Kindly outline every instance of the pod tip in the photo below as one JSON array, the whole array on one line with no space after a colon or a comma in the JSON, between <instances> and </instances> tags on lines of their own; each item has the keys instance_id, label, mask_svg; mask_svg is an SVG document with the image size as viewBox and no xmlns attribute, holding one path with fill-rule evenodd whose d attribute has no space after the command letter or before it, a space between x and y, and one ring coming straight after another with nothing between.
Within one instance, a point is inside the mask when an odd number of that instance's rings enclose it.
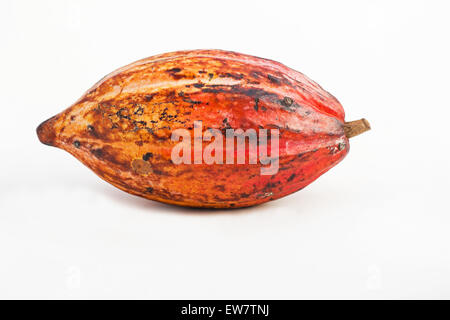
<instances>
[{"instance_id":1,"label":"pod tip","mask_svg":"<svg viewBox=\"0 0 450 320\"><path fill-rule=\"evenodd\" d=\"M56 137L53 125L56 119L56 116L53 117L43 122L37 127L36 131L39 139L43 144L51 146L54 146L54 142Z\"/></svg>"}]
</instances>

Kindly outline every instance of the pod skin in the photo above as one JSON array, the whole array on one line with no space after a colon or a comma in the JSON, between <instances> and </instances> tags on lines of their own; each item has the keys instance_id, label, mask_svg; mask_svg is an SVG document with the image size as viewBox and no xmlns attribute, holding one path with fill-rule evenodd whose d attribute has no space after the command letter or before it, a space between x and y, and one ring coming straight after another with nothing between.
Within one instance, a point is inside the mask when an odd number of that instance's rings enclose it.
<instances>
[{"instance_id":1,"label":"pod skin","mask_svg":"<svg viewBox=\"0 0 450 320\"><path fill-rule=\"evenodd\" d=\"M149 199L171 204L194 207L227 208L252 206L283 197L302 189L343 159L349 151L349 137L370 129L366 120L345 123L343 109L338 100L304 75L274 61L238 53L218 50L194 50L162 54L138 61L112 72L97 83L69 108L39 125L36 132L42 143L60 148L70 153L105 180L123 191ZM172 132L177 129L186 129L193 133L195 121L200 120L203 132L211 128L223 131L227 129L277 129L279 133L278 169L275 174L261 175L261 167L268 167L259 162L255 164L174 164L171 158L171 151L178 142L171 139ZM210 142L203 142L204 149Z\"/></svg>"}]
</instances>

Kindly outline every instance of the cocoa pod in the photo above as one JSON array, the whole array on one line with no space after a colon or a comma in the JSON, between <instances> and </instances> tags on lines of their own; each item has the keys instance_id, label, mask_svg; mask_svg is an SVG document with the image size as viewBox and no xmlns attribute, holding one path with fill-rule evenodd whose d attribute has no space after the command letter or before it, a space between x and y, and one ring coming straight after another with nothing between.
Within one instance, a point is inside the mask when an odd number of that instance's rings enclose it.
<instances>
[{"instance_id":1,"label":"cocoa pod","mask_svg":"<svg viewBox=\"0 0 450 320\"><path fill-rule=\"evenodd\" d=\"M305 187L344 158L349 150L348 138L371 128L366 120L345 123L343 106L334 97L304 75L274 61L228 51L214 50L195 50L168 53L147 58L121 68L104 77L69 108L39 125L37 132L40 142L63 149L73 155L103 179L122 190L149 199L182 206L224 208L252 206L285 196ZM252 148L245 142L255 137L251 132L259 133L257 148ZM181 130L189 136L178 139L173 134ZM232 128L235 136L226 136ZM227 142L235 147L230 152ZM261 132L266 132L265 139Z\"/></svg>"}]
</instances>

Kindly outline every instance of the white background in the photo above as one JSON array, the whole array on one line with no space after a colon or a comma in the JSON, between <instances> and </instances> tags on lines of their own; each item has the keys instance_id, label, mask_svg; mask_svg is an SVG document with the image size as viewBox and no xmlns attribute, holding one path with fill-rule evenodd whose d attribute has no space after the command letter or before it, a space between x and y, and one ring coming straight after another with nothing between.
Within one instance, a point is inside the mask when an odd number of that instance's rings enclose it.
<instances>
[{"instance_id":1,"label":"white background","mask_svg":"<svg viewBox=\"0 0 450 320\"><path fill-rule=\"evenodd\" d=\"M243 298L265 299L336 298L450 298L449 122L450 48L450 8L447 1L179 1L2 1L0 5L0 93L1 97L0 132L0 298L184 298L188 299ZM66 152L40 144L34 131L38 124L67 107L104 75L119 67L141 58L169 51L198 48L214 48L231 50L277 60L308 75L337 97L345 108L347 121L365 117L371 122L373 130L351 140L351 151L344 161L302 191L282 199L254 208L230 211L198 211L165 205L131 196L108 185Z\"/></svg>"}]
</instances>

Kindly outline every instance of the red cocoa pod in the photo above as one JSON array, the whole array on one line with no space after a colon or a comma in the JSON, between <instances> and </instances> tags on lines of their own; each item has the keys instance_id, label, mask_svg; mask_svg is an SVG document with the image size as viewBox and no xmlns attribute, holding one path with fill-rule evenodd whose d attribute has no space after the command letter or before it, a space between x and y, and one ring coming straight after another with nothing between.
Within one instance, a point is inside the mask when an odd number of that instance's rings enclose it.
<instances>
[{"instance_id":1,"label":"red cocoa pod","mask_svg":"<svg viewBox=\"0 0 450 320\"><path fill-rule=\"evenodd\" d=\"M69 108L41 124L36 130L41 142L66 150L82 162L103 179L126 192L153 200L182 206L224 208L251 206L283 197L305 187L344 158L349 150L348 138L369 129L369 123L364 119L346 123L342 106L334 97L304 75L274 61L228 51L214 50L195 50L169 53L146 58L112 72L97 83ZM246 144L245 135L254 131L259 139L256 149ZM188 134L182 141L174 140L179 129ZM231 128L243 140L225 135ZM239 160L242 143L246 148L240 164ZM217 162L207 163L208 155ZM265 140L260 135L265 129L267 134ZM220 164L220 157L230 162ZM215 132L214 138L205 139ZM230 152L227 143L234 147ZM195 132L200 134L199 138L194 137ZM178 163L182 158L186 162Z\"/></svg>"}]
</instances>

